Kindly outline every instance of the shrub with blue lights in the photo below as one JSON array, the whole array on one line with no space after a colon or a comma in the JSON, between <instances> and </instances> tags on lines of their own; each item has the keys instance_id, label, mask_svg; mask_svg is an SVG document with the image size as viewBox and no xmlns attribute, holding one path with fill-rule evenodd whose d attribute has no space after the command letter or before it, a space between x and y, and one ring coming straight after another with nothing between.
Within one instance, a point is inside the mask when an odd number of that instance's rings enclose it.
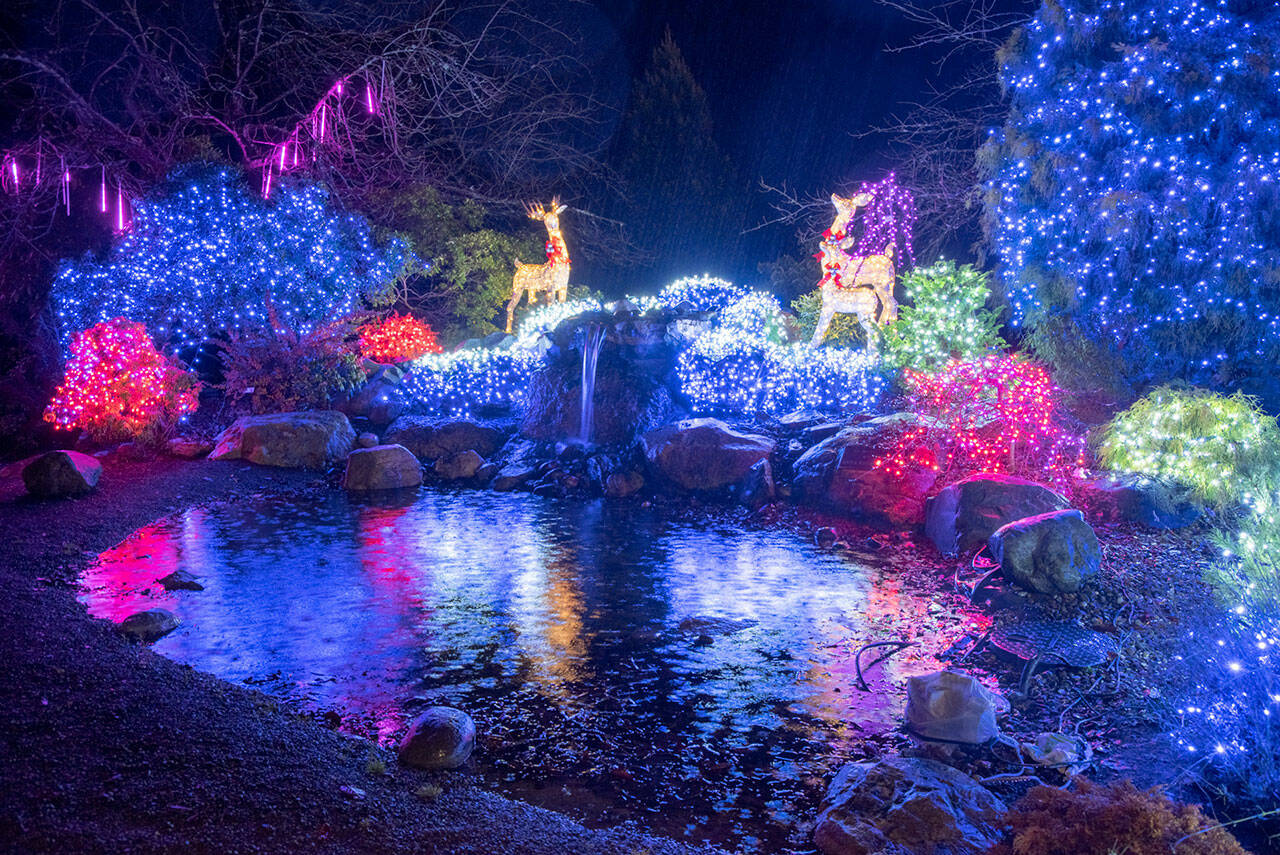
<instances>
[{"instance_id":1,"label":"shrub with blue lights","mask_svg":"<svg viewBox=\"0 0 1280 855\"><path fill-rule=\"evenodd\" d=\"M503 350L480 348L462 350L450 353L429 354L416 360L404 379L404 386L418 411L453 418L466 418L517 409L523 405L532 375L543 359L542 351L518 347Z\"/></svg>"},{"instance_id":2,"label":"shrub with blue lights","mask_svg":"<svg viewBox=\"0 0 1280 855\"><path fill-rule=\"evenodd\" d=\"M677 370L683 394L689 399L696 413L757 416L782 414L799 408L858 413L875 407L884 386L877 358L861 351L838 348L811 348L805 343L785 344L782 334L780 309L773 297L752 292L726 308L713 328L699 335L678 357Z\"/></svg>"},{"instance_id":3,"label":"shrub with blue lights","mask_svg":"<svg viewBox=\"0 0 1280 855\"><path fill-rule=\"evenodd\" d=\"M1013 326L1029 329L1029 344L1061 373L1085 379L1103 365L1123 382L1145 384L1175 378L1260 391L1280 353L1280 100L1280 14L1274 3L1240 3L1223 0L1062 0L1046 3L1000 54L1003 80L1012 98L1009 119L981 153L988 170L986 228L1000 260L999 276L1011 303Z\"/></svg>"},{"instance_id":4,"label":"shrub with blue lights","mask_svg":"<svg viewBox=\"0 0 1280 855\"><path fill-rule=\"evenodd\" d=\"M771 295L747 291L729 283L704 277L679 281L656 296L627 298L642 308L661 308L669 297L699 313L716 312L715 322L691 341L678 357L677 372L682 391L698 414L745 416L779 415L799 408L851 413L871 410L878 402L885 386L878 358L862 351L837 348L811 349L806 343L788 344L781 308ZM531 375L544 358L536 340L568 316L601 308L592 300L536 308L522 323L516 341L505 349L470 349L425 356L415 361L404 383L417 408L432 415L467 416L522 407Z\"/></svg>"},{"instance_id":5,"label":"shrub with blue lights","mask_svg":"<svg viewBox=\"0 0 1280 855\"><path fill-rule=\"evenodd\" d=\"M343 315L359 306L362 295L374 299L405 269L411 254L401 242L376 246L365 219L336 211L324 187L285 180L265 200L231 168L197 165L179 169L156 194L135 204L132 227L102 259L90 257L63 265L51 291L65 339L101 320L122 316L144 323L153 337L171 348L196 343L223 331L261 328L267 323L266 306L268 295L282 321L303 332L330 316Z\"/></svg>"}]
</instances>

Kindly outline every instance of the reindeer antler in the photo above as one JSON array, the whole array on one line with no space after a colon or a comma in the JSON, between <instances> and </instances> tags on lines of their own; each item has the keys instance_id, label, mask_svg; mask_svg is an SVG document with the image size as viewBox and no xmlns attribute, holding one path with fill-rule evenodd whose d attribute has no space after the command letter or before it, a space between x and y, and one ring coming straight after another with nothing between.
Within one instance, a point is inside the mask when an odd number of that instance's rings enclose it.
<instances>
[{"instance_id":1,"label":"reindeer antler","mask_svg":"<svg viewBox=\"0 0 1280 855\"><path fill-rule=\"evenodd\" d=\"M542 203L535 204L526 204L525 208L528 215L531 219L540 220L546 220L547 212Z\"/></svg>"}]
</instances>

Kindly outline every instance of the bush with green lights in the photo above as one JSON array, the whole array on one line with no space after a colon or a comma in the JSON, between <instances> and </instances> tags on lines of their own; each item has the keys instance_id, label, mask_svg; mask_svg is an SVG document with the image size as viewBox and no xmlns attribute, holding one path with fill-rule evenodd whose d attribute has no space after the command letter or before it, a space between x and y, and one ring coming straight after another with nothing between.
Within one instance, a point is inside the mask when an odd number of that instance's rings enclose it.
<instances>
[{"instance_id":1,"label":"bush with green lights","mask_svg":"<svg viewBox=\"0 0 1280 855\"><path fill-rule=\"evenodd\" d=\"M1004 343L1000 336L998 314L985 308L991 293L987 275L970 265L957 266L954 262L943 261L926 268L916 268L902 274L900 280L907 302L900 308L898 320L885 329L884 356L888 365L923 372L937 371L953 360L977 359L1003 351Z\"/></svg>"},{"instance_id":2,"label":"bush with green lights","mask_svg":"<svg viewBox=\"0 0 1280 855\"><path fill-rule=\"evenodd\" d=\"M1217 506L1233 505L1241 501L1241 483L1246 476L1274 478L1280 470L1280 429L1275 418L1264 413L1253 398L1239 393L1226 397L1203 389L1162 387L1141 399L1106 425L1097 442L1098 461L1108 469L1141 473L1173 480L1190 487L1201 500Z\"/></svg>"}]
</instances>

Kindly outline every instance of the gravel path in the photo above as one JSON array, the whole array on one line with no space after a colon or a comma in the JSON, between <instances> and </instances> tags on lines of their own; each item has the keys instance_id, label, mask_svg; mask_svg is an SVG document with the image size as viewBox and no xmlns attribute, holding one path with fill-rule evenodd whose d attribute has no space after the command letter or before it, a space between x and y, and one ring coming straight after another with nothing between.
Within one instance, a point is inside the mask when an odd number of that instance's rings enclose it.
<instances>
[{"instance_id":1,"label":"gravel path","mask_svg":"<svg viewBox=\"0 0 1280 855\"><path fill-rule=\"evenodd\" d=\"M96 492L74 500L38 501L25 497L14 467L0 471L0 625L4 639L0 673L0 852L369 853L709 853L628 829L590 831L562 816L485 792L461 775L419 773L398 767L392 754L291 712L265 695L205 675L123 640L108 623L90 619L75 598L77 574L95 555L156 518L200 502L272 491L319 488L318 475L262 468L234 462L126 461L112 458Z\"/></svg>"}]
</instances>

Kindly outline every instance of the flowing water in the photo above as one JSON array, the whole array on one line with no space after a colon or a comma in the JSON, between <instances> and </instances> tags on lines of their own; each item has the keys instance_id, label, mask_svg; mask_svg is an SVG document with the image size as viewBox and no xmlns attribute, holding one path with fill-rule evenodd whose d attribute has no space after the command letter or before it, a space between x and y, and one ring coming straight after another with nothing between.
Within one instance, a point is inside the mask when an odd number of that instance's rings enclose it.
<instances>
[{"instance_id":1,"label":"flowing water","mask_svg":"<svg viewBox=\"0 0 1280 855\"><path fill-rule=\"evenodd\" d=\"M593 422L594 390L598 357L605 338L606 328L601 324L592 324L586 330L583 348L580 421L579 439L584 443L590 442L590 434Z\"/></svg>"},{"instance_id":2,"label":"flowing water","mask_svg":"<svg viewBox=\"0 0 1280 855\"><path fill-rule=\"evenodd\" d=\"M474 715L480 736L473 763L499 789L597 823L632 818L664 833L759 851L808 850L808 830L826 781L848 757L873 754L900 721L904 675L935 669L939 647L937 607L926 593L909 591L894 570L819 549L787 531L759 531L725 523L673 521L635 504L545 499L524 494L423 491L392 499L354 500L342 495L261 499L192 510L146 527L101 557L85 574L83 599L93 615L117 621L139 609L161 606L178 614L183 626L153 646L175 660L283 697L310 710L339 712L345 728L390 743L416 713L433 704L457 706ZM868 670L871 692L856 689L854 654L863 643L906 636L926 642ZM178 568L198 575L207 590L166 592L155 581Z\"/></svg>"}]
</instances>

